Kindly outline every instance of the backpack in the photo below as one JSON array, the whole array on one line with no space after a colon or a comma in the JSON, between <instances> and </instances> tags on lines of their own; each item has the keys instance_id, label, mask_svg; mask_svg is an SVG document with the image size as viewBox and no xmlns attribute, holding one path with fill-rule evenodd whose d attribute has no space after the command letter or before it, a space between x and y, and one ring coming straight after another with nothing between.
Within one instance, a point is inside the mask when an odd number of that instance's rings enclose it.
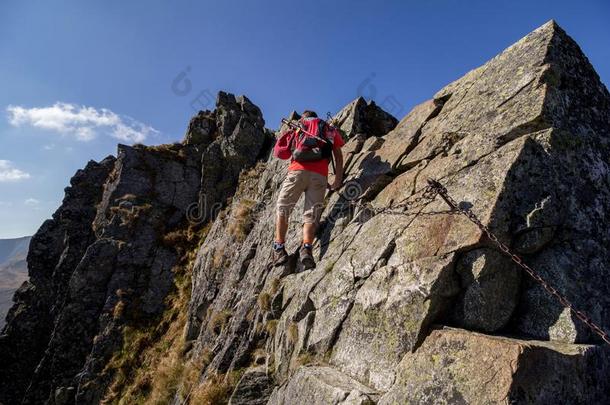
<instances>
[{"instance_id":1,"label":"backpack","mask_svg":"<svg viewBox=\"0 0 610 405\"><path fill-rule=\"evenodd\" d=\"M316 117L302 118L300 122L305 131L299 131L295 132L291 140L291 156L295 161L302 162L318 161L324 159L330 159L332 155L333 143L333 133L331 133L331 129L324 120ZM307 134L313 135L324 140L317 139Z\"/></svg>"},{"instance_id":2,"label":"backpack","mask_svg":"<svg viewBox=\"0 0 610 405\"><path fill-rule=\"evenodd\" d=\"M281 136L277 141L274 147L274 156L283 160L292 159L296 161L303 162L317 161L324 159L332 159L332 153L334 138L336 130L321 119L316 117L310 117L299 120L300 124L306 132L326 140L324 141L317 139L306 134L302 131L288 131Z\"/></svg>"}]
</instances>

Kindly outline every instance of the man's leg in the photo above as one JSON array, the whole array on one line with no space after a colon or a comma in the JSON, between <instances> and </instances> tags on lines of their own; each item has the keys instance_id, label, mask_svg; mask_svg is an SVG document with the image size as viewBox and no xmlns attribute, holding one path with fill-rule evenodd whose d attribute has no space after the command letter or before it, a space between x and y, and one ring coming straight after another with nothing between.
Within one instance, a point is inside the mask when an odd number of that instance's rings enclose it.
<instances>
[{"instance_id":1,"label":"man's leg","mask_svg":"<svg viewBox=\"0 0 610 405\"><path fill-rule=\"evenodd\" d=\"M315 236L316 224L314 223L304 223L303 226L303 243L306 244L312 244Z\"/></svg>"},{"instance_id":2,"label":"man's leg","mask_svg":"<svg viewBox=\"0 0 610 405\"><path fill-rule=\"evenodd\" d=\"M312 251L312 246L317 225L323 209L323 204L324 196L326 191L327 181L326 177L317 173L309 172L309 178L308 185L305 191L305 200L303 218L303 243L300 251L301 261L305 269L309 269L315 267L315 262Z\"/></svg>"},{"instance_id":3,"label":"man's leg","mask_svg":"<svg viewBox=\"0 0 610 405\"><path fill-rule=\"evenodd\" d=\"M305 185L301 171L289 171L283 183L278 197L277 208L275 234L275 239L273 247L274 264L279 265L283 264L287 261L288 256L284 246L290 213L304 190Z\"/></svg>"},{"instance_id":4,"label":"man's leg","mask_svg":"<svg viewBox=\"0 0 610 405\"><path fill-rule=\"evenodd\" d=\"M284 213L278 212L277 215L276 222L275 241L280 243L284 243L288 227L288 220L289 216Z\"/></svg>"}]
</instances>

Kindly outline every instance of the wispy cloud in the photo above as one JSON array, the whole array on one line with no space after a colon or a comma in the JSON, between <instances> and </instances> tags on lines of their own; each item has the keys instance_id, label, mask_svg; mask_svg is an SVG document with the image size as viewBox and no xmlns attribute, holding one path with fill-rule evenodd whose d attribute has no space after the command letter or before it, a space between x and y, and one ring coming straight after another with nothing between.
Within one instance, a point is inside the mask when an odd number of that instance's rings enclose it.
<instances>
[{"instance_id":1,"label":"wispy cloud","mask_svg":"<svg viewBox=\"0 0 610 405\"><path fill-rule=\"evenodd\" d=\"M40 201L34 198L29 198L25 200L24 203L26 206L33 207L38 206L40 203Z\"/></svg>"},{"instance_id":2,"label":"wispy cloud","mask_svg":"<svg viewBox=\"0 0 610 405\"><path fill-rule=\"evenodd\" d=\"M100 133L108 134L113 137L122 141L134 143L142 142L150 135L158 133L155 129L127 116L120 115L108 109L103 108L99 109L67 103L57 102L51 106L26 108L27 107L10 105L6 108L9 123L16 127L27 125L72 136L79 141L89 141L93 139Z\"/></svg>"},{"instance_id":3,"label":"wispy cloud","mask_svg":"<svg viewBox=\"0 0 610 405\"><path fill-rule=\"evenodd\" d=\"M12 162L8 160L0 160L0 182L16 182L30 178L30 174L14 167Z\"/></svg>"}]
</instances>

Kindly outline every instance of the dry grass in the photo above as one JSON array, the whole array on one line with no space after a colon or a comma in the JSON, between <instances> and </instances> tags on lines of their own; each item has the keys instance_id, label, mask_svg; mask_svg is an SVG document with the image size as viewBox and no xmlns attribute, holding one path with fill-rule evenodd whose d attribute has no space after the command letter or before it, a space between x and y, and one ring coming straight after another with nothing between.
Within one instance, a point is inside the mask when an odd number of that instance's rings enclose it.
<instances>
[{"instance_id":1,"label":"dry grass","mask_svg":"<svg viewBox=\"0 0 610 405\"><path fill-rule=\"evenodd\" d=\"M126 208L117 206L110 207L111 214L118 215L121 220L121 225L125 226L129 226L134 224L140 217L144 213L148 212L152 208L151 204L146 203L141 205L135 205L130 208Z\"/></svg>"},{"instance_id":2,"label":"dry grass","mask_svg":"<svg viewBox=\"0 0 610 405\"><path fill-rule=\"evenodd\" d=\"M218 335L224 330L233 314L228 310L223 310L218 312L214 312L210 318L209 324L209 328L217 335Z\"/></svg>"},{"instance_id":3,"label":"dry grass","mask_svg":"<svg viewBox=\"0 0 610 405\"><path fill-rule=\"evenodd\" d=\"M293 322L291 322L287 330L287 336L288 342L289 342L293 345L297 342L299 333L298 331L298 327L297 323Z\"/></svg>"},{"instance_id":4,"label":"dry grass","mask_svg":"<svg viewBox=\"0 0 610 405\"><path fill-rule=\"evenodd\" d=\"M106 404L167 404L181 388L182 382L192 377L196 368L205 366L205 356L189 361L184 358L185 351L184 330L187 318L187 309L191 291L190 266L174 268L174 280L176 288L166 299L167 308L161 318L142 326L125 326L123 330L123 347L112 356L103 373L112 376L112 381L101 403ZM117 296L124 296L129 292L117 290Z\"/></svg>"},{"instance_id":5,"label":"dry grass","mask_svg":"<svg viewBox=\"0 0 610 405\"><path fill-rule=\"evenodd\" d=\"M270 284L270 293L271 295L275 295L279 289L280 283L281 282L279 277L277 277L273 279Z\"/></svg>"},{"instance_id":6,"label":"dry grass","mask_svg":"<svg viewBox=\"0 0 610 405\"><path fill-rule=\"evenodd\" d=\"M268 354L265 349L261 348L258 348L252 352L252 365L258 365L263 364L267 361Z\"/></svg>"},{"instance_id":7,"label":"dry grass","mask_svg":"<svg viewBox=\"0 0 610 405\"><path fill-rule=\"evenodd\" d=\"M265 325L265 330L269 336L270 338L274 337L277 330L278 320L268 320L266 324Z\"/></svg>"},{"instance_id":8,"label":"dry grass","mask_svg":"<svg viewBox=\"0 0 610 405\"><path fill-rule=\"evenodd\" d=\"M224 247L220 246L222 247L217 247L214 252L212 260L212 264L215 269L219 269L222 268L225 262L225 252Z\"/></svg>"},{"instance_id":9,"label":"dry grass","mask_svg":"<svg viewBox=\"0 0 610 405\"><path fill-rule=\"evenodd\" d=\"M119 300L115 305L113 309L113 319L117 320L118 319L122 317L125 311L126 304L123 300Z\"/></svg>"},{"instance_id":10,"label":"dry grass","mask_svg":"<svg viewBox=\"0 0 610 405\"><path fill-rule=\"evenodd\" d=\"M257 191L258 187L259 180L266 167L266 163L260 160L255 166L249 169L243 170L240 174L238 184L238 188L235 195L255 195Z\"/></svg>"},{"instance_id":11,"label":"dry grass","mask_svg":"<svg viewBox=\"0 0 610 405\"><path fill-rule=\"evenodd\" d=\"M236 238L239 242L243 242L253 227L253 209L256 203L254 201L247 199L243 199L238 202L236 207L234 208L232 217L228 227L229 233Z\"/></svg>"},{"instance_id":12,"label":"dry grass","mask_svg":"<svg viewBox=\"0 0 610 405\"><path fill-rule=\"evenodd\" d=\"M239 371L234 371L227 374L217 374L209 376L207 380L194 389L191 394L189 403L199 405L220 405L227 404L235 386L236 386L242 373Z\"/></svg>"},{"instance_id":13,"label":"dry grass","mask_svg":"<svg viewBox=\"0 0 610 405\"><path fill-rule=\"evenodd\" d=\"M271 308L271 298L269 294L269 293L264 292L258 295L258 305L261 310L266 312L270 310Z\"/></svg>"},{"instance_id":14,"label":"dry grass","mask_svg":"<svg viewBox=\"0 0 610 405\"><path fill-rule=\"evenodd\" d=\"M294 365L296 369L297 368L301 366L311 364L317 361L316 357L307 351L306 353L300 354L297 358Z\"/></svg>"},{"instance_id":15,"label":"dry grass","mask_svg":"<svg viewBox=\"0 0 610 405\"><path fill-rule=\"evenodd\" d=\"M176 143L147 146L146 149L153 152L156 152L168 159L175 160L183 162L186 160L185 148L183 144L179 142L174 142Z\"/></svg>"},{"instance_id":16,"label":"dry grass","mask_svg":"<svg viewBox=\"0 0 610 405\"><path fill-rule=\"evenodd\" d=\"M163 235L162 242L165 246L174 248L178 247L182 247L190 243L189 235L187 230L176 230Z\"/></svg>"}]
</instances>

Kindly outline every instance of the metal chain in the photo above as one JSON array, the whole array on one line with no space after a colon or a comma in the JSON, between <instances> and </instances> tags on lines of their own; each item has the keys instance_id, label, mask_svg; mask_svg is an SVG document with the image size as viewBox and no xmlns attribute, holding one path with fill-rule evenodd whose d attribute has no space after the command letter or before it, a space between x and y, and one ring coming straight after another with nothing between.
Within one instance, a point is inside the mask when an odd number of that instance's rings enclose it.
<instances>
[{"instance_id":1,"label":"metal chain","mask_svg":"<svg viewBox=\"0 0 610 405\"><path fill-rule=\"evenodd\" d=\"M374 215L382 214L405 215L418 215L415 213L408 213L407 211L411 210L420 204L421 207L435 199L437 192L434 188L429 185L422 190L413 194L399 203L388 207L375 207L369 202L364 202L359 199L355 200L348 200L350 205L351 205L355 208L360 208L366 210ZM419 195L415 198L411 199L414 195ZM448 215L453 212L447 211Z\"/></svg>"},{"instance_id":2,"label":"metal chain","mask_svg":"<svg viewBox=\"0 0 610 405\"><path fill-rule=\"evenodd\" d=\"M565 296L560 293L540 276L530 267L525 263L521 257L512 252L509 247L505 244L484 225L470 209L460 207L458 203L448 194L447 190L442 184L435 180L429 179L428 184L434 191L434 195L438 194L453 210L464 215L480 229L484 232L487 237L505 254L509 256L513 261L527 272L527 274L543 287L546 291L552 295L565 307L569 309L572 313L595 333L601 337L606 344L610 344L610 336L584 313L576 309Z\"/></svg>"},{"instance_id":3,"label":"metal chain","mask_svg":"<svg viewBox=\"0 0 610 405\"><path fill-rule=\"evenodd\" d=\"M420 203L428 203L435 199L436 195L440 195L443 200L447 203L451 210L445 213L452 214L463 214L481 230L502 252L508 256L549 293L557 299L561 305L568 309L581 321L608 344L610 344L610 336L584 313L573 306L570 301L526 264L521 257L511 251L509 247L505 244L485 225L481 222L478 218L470 209L460 207L458 203L449 195L447 189L439 182L429 178L428 185L419 193L415 193L398 204L387 207L373 207L370 202L362 202L360 199L348 200L350 205L357 208L361 208L366 210L374 215L383 214L408 215L417 215L417 213L408 213L407 211L412 209ZM411 199L414 195L419 195L415 198Z\"/></svg>"}]
</instances>

